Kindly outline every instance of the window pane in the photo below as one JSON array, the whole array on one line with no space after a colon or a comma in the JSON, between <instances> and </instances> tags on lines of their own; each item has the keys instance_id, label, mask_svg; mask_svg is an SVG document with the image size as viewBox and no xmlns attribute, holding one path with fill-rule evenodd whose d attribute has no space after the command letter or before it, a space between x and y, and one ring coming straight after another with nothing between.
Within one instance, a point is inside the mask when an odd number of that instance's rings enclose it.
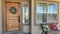
<instances>
[{"instance_id":1,"label":"window pane","mask_svg":"<svg viewBox=\"0 0 60 34\"><path fill-rule=\"evenodd\" d=\"M57 14L50 14L52 13L48 14L48 22L51 22L49 23L53 22L53 23L57 21Z\"/></svg>"},{"instance_id":2,"label":"window pane","mask_svg":"<svg viewBox=\"0 0 60 34\"><path fill-rule=\"evenodd\" d=\"M37 13L37 20L38 22L42 22L43 16L43 14L41 13Z\"/></svg>"},{"instance_id":3,"label":"window pane","mask_svg":"<svg viewBox=\"0 0 60 34\"><path fill-rule=\"evenodd\" d=\"M29 20L29 8L27 3L24 3L23 6L23 23L28 24Z\"/></svg>"},{"instance_id":4,"label":"window pane","mask_svg":"<svg viewBox=\"0 0 60 34\"><path fill-rule=\"evenodd\" d=\"M36 6L36 21L40 23L43 22L47 22L47 18L46 9L46 4L44 3L37 3Z\"/></svg>"},{"instance_id":5,"label":"window pane","mask_svg":"<svg viewBox=\"0 0 60 34\"><path fill-rule=\"evenodd\" d=\"M37 22L47 22L47 14L45 13L37 13Z\"/></svg>"},{"instance_id":6,"label":"window pane","mask_svg":"<svg viewBox=\"0 0 60 34\"><path fill-rule=\"evenodd\" d=\"M57 17L58 5L57 3L53 4L49 4L48 7L48 13L49 11L48 18L48 22L52 23L56 23L57 21Z\"/></svg>"},{"instance_id":7,"label":"window pane","mask_svg":"<svg viewBox=\"0 0 60 34\"><path fill-rule=\"evenodd\" d=\"M37 3L36 8L37 13L46 12L46 4L44 3Z\"/></svg>"},{"instance_id":8,"label":"window pane","mask_svg":"<svg viewBox=\"0 0 60 34\"><path fill-rule=\"evenodd\" d=\"M52 12L57 13L58 7L58 5L56 4L49 4L48 7L48 12L50 13L54 13Z\"/></svg>"},{"instance_id":9,"label":"window pane","mask_svg":"<svg viewBox=\"0 0 60 34\"><path fill-rule=\"evenodd\" d=\"M43 22L47 22L47 14L45 12L43 15Z\"/></svg>"}]
</instances>

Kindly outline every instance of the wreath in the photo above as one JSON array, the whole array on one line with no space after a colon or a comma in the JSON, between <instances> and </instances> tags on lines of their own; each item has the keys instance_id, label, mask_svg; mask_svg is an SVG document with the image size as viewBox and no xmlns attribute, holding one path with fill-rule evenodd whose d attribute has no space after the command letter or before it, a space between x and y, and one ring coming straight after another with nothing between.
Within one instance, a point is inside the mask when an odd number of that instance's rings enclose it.
<instances>
[{"instance_id":1,"label":"wreath","mask_svg":"<svg viewBox=\"0 0 60 34\"><path fill-rule=\"evenodd\" d=\"M16 14L17 10L15 7L12 7L9 9L10 13L15 14Z\"/></svg>"}]
</instances>

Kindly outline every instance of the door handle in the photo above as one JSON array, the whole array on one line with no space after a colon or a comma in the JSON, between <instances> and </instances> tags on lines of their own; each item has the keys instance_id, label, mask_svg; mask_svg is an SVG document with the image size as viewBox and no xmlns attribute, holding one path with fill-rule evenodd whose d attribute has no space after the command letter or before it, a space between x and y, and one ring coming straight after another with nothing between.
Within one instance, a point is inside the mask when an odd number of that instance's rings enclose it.
<instances>
[{"instance_id":1,"label":"door handle","mask_svg":"<svg viewBox=\"0 0 60 34\"><path fill-rule=\"evenodd\" d=\"M18 16L18 21L20 24L20 16Z\"/></svg>"}]
</instances>

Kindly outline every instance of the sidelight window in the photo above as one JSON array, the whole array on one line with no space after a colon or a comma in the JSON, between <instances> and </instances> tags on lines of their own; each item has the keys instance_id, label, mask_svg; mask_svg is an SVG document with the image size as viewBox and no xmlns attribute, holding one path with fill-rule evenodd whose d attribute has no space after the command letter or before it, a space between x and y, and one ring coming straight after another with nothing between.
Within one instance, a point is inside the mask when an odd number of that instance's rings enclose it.
<instances>
[{"instance_id":1,"label":"sidelight window","mask_svg":"<svg viewBox=\"0 0 60 34\"><path fill-rule=\"evenodd\" d=\"M23 24L29 24L29 4L27 3L23 3L23 10L22 8L23 12Z\"/></svg>"}]
</instances>

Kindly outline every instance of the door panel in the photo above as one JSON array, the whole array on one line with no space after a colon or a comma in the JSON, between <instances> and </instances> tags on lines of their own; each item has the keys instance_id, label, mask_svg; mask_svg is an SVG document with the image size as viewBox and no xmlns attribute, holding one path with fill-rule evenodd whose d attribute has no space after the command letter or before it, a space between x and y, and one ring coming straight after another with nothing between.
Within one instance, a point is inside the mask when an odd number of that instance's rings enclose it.
<instances>
[{"instance_id":1,"label":"door panel","mask_svg":"<svg viewBox=\"0 0 60 34\"><path fill-rule=\"evenodd\" d=\"M19 9L20 5L21 4L12 2L8 2L7 1L6 6L7 18L7 24L6 22L7 28L6 26L7 30L7 31L20 30L20 23L19 21L20 17L19 19L20 13L19 15L20 10L19 12L20 7Z\"/></svg>"}]
</instances>

